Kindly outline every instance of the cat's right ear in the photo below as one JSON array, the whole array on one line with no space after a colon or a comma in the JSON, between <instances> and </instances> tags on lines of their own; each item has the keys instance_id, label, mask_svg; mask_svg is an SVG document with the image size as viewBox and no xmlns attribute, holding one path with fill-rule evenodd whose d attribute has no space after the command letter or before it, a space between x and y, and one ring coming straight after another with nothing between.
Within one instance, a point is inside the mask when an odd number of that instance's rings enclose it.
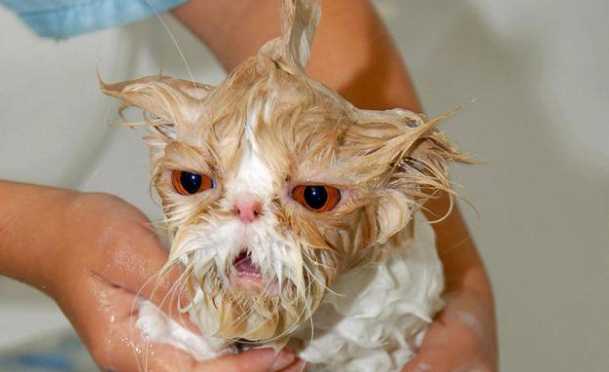
<instances>
[{"instance_id":1,"label":"cat's right ear","mask_svg":"<svg viewBox=\"0 0 609 372\"><path fill-rule=\"evenodd\" d=\"M137 107L143 111L146 124L152 130L143 138L149 149L152 164L157 164L164 154L165 146L180 137L180 133L186 132L196 121L199 114L202 101L214 87L194 82L170 78L165 76L153 76L111 84L104 83L98 74L100 86L103 93L121 99L121 105L120 112L129 107Z\"/></svg>"},{"instance_id":2,"label":"cat's right ear","mask_svg":"<svg viewBox=\"0 0 609 372\"><path fill-rule=\"evenodd\" d=\"M155 123L159 123L167 128L173 127L166 134L172 133L174 137L181 127L185 127L196 120L195 115L200 111L195 109L200 107L201 102L214 87L190 81L176 79L164 76L150 76L144 78L109 84L99 78L100 88L104 94L121 99L121 111L129 107L136 107L142 109L151 126L155 127Z\"/></svg>"}]
</instances>

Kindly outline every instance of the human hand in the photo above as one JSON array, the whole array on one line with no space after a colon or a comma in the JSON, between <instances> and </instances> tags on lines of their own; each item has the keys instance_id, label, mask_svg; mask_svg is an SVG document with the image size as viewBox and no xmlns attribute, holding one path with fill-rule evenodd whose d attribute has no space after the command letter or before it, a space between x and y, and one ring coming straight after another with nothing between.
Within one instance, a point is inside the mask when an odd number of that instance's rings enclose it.
<instances>
[{"instance_id":1,"label":"human hand","mask_svg":"<svg viewBox=\"0 0 609 372\"><path fill-rule=\"evenodd\" d=\"M159 242L148 221L137 209L116 197L100 194L80 194L73 199L62 218L64 227L54 244L62 248L55 250L55 256L50 258L55 264L50 266L46 290L57 302L74 326L100 368L105 371L232 371L256 372L261 371L300 371L304 366L291 352L285 351L278 354L269 349L254 350L237 355L230 355L199 363L190 355L169 345L150 343L142 335L136 326L137 312L136 302L139 296L150 300L183 325L196 330L186 317L177 314L177 297L172 288L180 273L177 269L160 278L156 277L167 258L167 254Z\"/></svg>"},{"instance_id":2,"label":"human hand","mask_svg":"<svg viewBox=\"0 0 609 372\"><path fill-rule=\"evenodd\" d=\"M401 372L497 372L497 350L494 315L492 301L488 301L488 295L482 295L463 289L446 295L446 306L433 322L425 337L417 355L403 368Z\"/></svg>"}]
</instances>

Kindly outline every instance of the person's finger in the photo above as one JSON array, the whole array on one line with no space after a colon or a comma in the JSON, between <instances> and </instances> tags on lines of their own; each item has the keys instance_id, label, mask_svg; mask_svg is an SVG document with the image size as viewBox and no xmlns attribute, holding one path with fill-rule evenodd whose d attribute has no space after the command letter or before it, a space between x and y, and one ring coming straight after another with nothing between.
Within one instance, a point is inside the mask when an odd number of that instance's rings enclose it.
<instances>
[{"instance_id":1,"label":"person's finger","mask_svg":"<svg viewBox=\"0 0 609 372\"><path fill-rule=\"evenodd\" d=\"M418 355L413 359L403 368L401 372L451 372L455 371L488 372L493 372L497 370L492 367L490 362L482 360L474 355L464 353L466 354L466 358L459 360L450 356L439 350L436 350Z\"/></svg>"},{"instance_id":2,"label":"person's finger","mask_svg":"<svg viewBox=\"0 0 609 372\"><path fill-rule=\"evenodd\" d=\"M82 281L75 281L81 284L73 286L74 293L60 304L73 323L98 364L104 370L160 372L179 371L242 371L246 372L279 371L294 363L297 359L292 352L286 351L278 353L270 349L255 350L236 355L230 355L199 363L189 354L172 346L150 342L143 336L137 326L137 312L133 312L130 305L136 296L122 288L109 286L102 279L85 277Z\"/></svg>"},{"instance_id":3,"label":"person's finger","mask_svg":"<svg viewBox=\"0 0 609 372\"><path fill-rule=\"evenodd\" d=\"M460 301L449 299L448 305L436 318L429 329L417 354L404 368L401 372L421 372L430 371L447 372L456 370L492 371L489 367L490 363L482 362L488 359L489 352L485 344L481 325L475 320L471 306L467 307L469 312L465 311Z\"/></svg>"},{"instance_id":4,"label":"person's finger","mask_svg":"<svg viewBox=\"0 0 609 372\"><path fill-rule=\"evenodd\" d=\"M298 361L291 365L286 368L287 369L282 370L282 372L302 372L305 370L306 366L306 362L303 360L298 360Z\"/></svg>"},{"instance_id":5,"label":"person's finger","mask_svg":"<svg viewBox=\"0 0 609 372\"><path fill-rule=\"evenodd\" d=\"M271 349L254 350L235 355L227 355L204 361L197 362L193 357L184 351L175 348L169 345L148 342L141 334L138 329L134 329L132 322L125 324L113 337L120 339L130 338L128 347L119 344L107 353L111 355L110 368L123 371L168 372L173 371L178 372L209 372L213 371L230 372L269 372L282 371L296 360L295 354L288 352L276 352ZM102 361L108 363L108 360L101 356Z\"/></svg>"},{"instance_id":6,"label":"person's finger","mask_svg":"<svg viewBox=\"0 0 609 372\"><path fill-rule=\"evenodd\" d=\"M122 344L117 342L113 343L113 346L104 350L102 354L93 352L93 355L96 361L103 371L125 371L158 372L180 372L193 371L197 363L192 356L183 351L169 345L148 342L138 334L138 329L133 332L126 332L122 334L125 338ZM115 335L117 336L122 333L119 332ZM118 337L114 341L122 339Z\"/></svg>"},{"instance_id":7,"label":"person's finger","mask_svg":"<svg viewBox=\"0 0 609 372\"><path fill-rule=\"evenodd\" d=\"M447 372L459 366L463 361L472 357L473 349L474 345L466 339L459 340L459 334L454 334L451 329L445 322L444 312L442 312L434 321L424 337L423 342L415 357L409 361L401 372L421 372L430 371Z\"/></svg>"},{"instance_id":8,"label":"person's finger","mask_svg":"<svg viewBox=\"0 0 609 372\"><path fill-rule=\"evenodd\" d=\"M294 363L296 357L292 353L276 352L271 349L264 349L254 350L235 355L225 355L216 358L198 362L191 356L185 352L168 345L149 343L138 335L138 339L133 339L129 348L122 347L114 351L110 368L118 370L132 371L157 372L209 372L213 371L224 372L271 372L284 371L286 367Z\"/></svg>"},{"instance_id":9,"label":"person's finger","mask_svg":"<svg viewBox=\"0 0 609 372\"><path fill-rule=\"evenodd\" d=\"M297 360L296 356L291 351L285 351L277 352L272 349L257 349L234 355L229 355L219 358L199 363L193 371L194 372L220 371L225 372L274 372L283 371L290 366L294 364Z\"/></svg>"},{"instance_id":10,"label":"person's finger","mask_svg":"<svg viewBox=\"0 0 609 372\"><path fill-rule=\"evenodd\" d=\"M152 301L166 313L179 322L189 328L195 330L189 318L180 314L178 310L180 304L187 305L189 300L188 292L184 288L185 279L179 266L174 267L161 275L161 271L167 260L167 252L160 242L147 219L131 206L118 204L108 216L102 218L97 228L102 231L94 231L90 233L97 238L93 241L94 248L87 247L87 254L94 254L87 260L88 267L82 268L102 280L107 281L109 285L115 286Z\"/></svg>"},{"instance_id":11,"label":"person's finger","mask_svg":"<svg viewBox=\"0 0 609 372\"><path fill-rule=\"evenodd\" d=\"M177 369L169 369L179 366L178 371L186 371L196 363L191 356L184 352L175 349L167 345L160 345L152 344L144 339L136 325L137 319L137 314L131 305L136 298L133 294L119 287L110 286L106 281L97 277L84 274L79 277L75 277L67 288L68 292L56 298L57 302L73 324L81 339L103 371L172 371ZM142 369L147 365L156 368ZM162 364L171 360L167 367ZM163 356L158 359L157 354Z\"/></svg>"},{"instance_id":12,"label":"person's finger","mask_svg":"<svg viewBox=\"0 0 609 372\"><path fill-rule=\"evenodd\" d=\"M449 337L443 325L439 323L433 323L424 338L423 343L415 356L407 363L402 372L424 372L428 371L449 372L449 368L452 364L453 350L459 349L458 342L449 342ZM466 354L470 350L459 350L460 354Z\"/></svg>"}]
</instances>

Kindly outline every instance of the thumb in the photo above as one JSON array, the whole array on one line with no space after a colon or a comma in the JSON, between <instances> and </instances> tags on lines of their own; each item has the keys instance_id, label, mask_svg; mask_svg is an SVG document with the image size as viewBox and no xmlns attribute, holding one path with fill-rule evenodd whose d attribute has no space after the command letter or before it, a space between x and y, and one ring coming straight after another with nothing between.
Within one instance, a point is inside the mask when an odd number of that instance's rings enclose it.
<instances>
[{"instance_id":1,"label":"thumb","mask_svg":"<svg viewBox=\"0 0 609 372\"><path fill-rule=\"evenodd\" d=\"M105 256L101 259L95 261L93 271L111 285L125 290L138 297L142 297L152 302L168 316L187 328L196 331L197 329L186 315L179 313L179 307L187 305L190 301L189 292L185 286L187 279L179 264L172 266L170 270L162 271L168 259L168 254L146 218L138 214L134 216L130 215L120 220L120 224L112 229L112 235L103 250Z\"/></svg>"},{"instance_id":2,"label":"thumb","mask_svg":"<svg viewBox=\"0 0 609 372\"><path fill-rule=\"evenodd\" d=\"M212 360L199 363L192 371L197 372L222 371L225 372L272 372L281 371L299 362L299 360L293 352L285 349L281 352L277 352L272 349L265 348L253 350L234 355L228 355Z\"/></svg>"}]
</instances>

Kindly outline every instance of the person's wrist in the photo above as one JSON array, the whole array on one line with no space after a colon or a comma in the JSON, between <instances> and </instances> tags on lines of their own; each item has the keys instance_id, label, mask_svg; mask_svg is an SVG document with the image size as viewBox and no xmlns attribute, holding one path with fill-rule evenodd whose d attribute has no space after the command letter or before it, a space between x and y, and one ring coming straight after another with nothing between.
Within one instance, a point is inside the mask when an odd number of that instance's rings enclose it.
<instances>
[{"instance_id":1,"label":"person's wrist","mask_svg":"<svg viewBox=\"0 0 609 372\"><path fill-rule=\"evenodd\" d=\"M49 187L9 182L0 182L0 199L3 205L3 216L0 220L0 275L4 275L46 291L49 284L49 274L53 265L57 264L57 252L63 228L65 210L78 193L74 191Z\"/></svg>"},{"instance_id":2,"label":"person's wrist","mask_svg":"<svg viewBox=\"0 0 609 372\"><path fill-rule=\"evenodd\" d=\"M35 258L33 264L37 266L37 274L30 277L30 284L42 291L53 297L56 288L60 278L68 272L67 268L71 265L68 259L71 248L69 241L73 229L78 229L78 224L70 220L71 209L75 203L82 198L85 194L77 191L69 190L60 190L58 194L51 196L54 200L50 208L52 211L49 215L50 217L44 227L44 237L42 237L36 247L32 247L37 253Z\"/></svg>"}]
</instances>

